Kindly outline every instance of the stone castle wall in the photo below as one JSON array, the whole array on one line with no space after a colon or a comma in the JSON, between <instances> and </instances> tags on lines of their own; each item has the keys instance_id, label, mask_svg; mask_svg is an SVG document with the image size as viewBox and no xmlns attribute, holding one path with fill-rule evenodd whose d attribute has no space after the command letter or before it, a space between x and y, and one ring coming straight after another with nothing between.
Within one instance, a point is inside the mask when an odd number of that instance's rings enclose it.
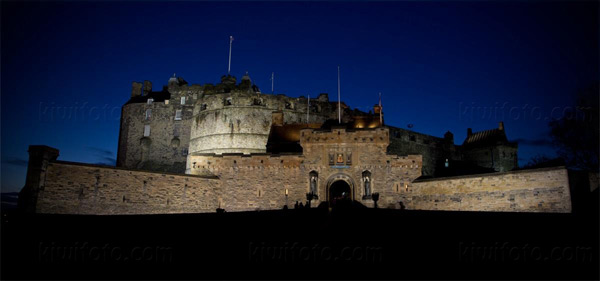
<instances>
[{"instance_id":1,"label":"stone castle wall","mask_svg":"<svg viewBox=\"0 0 600 281\"><path fill-rule=\"evenodd\" d=\"M416 154L423 156L423 175L432 176L436 174L436 169L443 166L445 159L454 160L460 160L461 156L457 151L453 138L449 139L440 138L404 129L394 127L390 127L390 144L388 148L388 153L400 155Z\"/></svg>"},{"instance_id":2,"label":"stone castle wall","mask_svg":"<svg viewBox=\"0 0 600 281\"><path fill-rule=\"evenodd\" d=\"M148 214L213 212L218 206L217 195L220 191L220 186L217 179L202 177L129 170L103 166L86 165L82 164L57 161L48 164L44 181L43 189L38 192L37 207L37 213L72 214L96 214L100 215L119 214Z\"/></svg>"},{"instance_id":3,"label":"stone castle wall","mask_svg":"<svg viewBox=\"0 0 600 281\"><path fill-rule=\"evenodd\" d=\"M170 98L164 101L155 101L150 104L146 102L141 103L128 103L122 106L117 166L126 168L181 173L185 173L185 164L189 148L190 132L193 116L193 107L201 92L200 85L182 86L169 85ZM147 95L152 90L151 82L145 82L146 91L140 92L141 84L133 82L132 97ZM146 124L150 126L150 135L145 138L144 133ZM182 110L181 120L175 120L176 110ZM148 109L152 110L150 117L146 119L146 113ZM185 103L181 104L181 97L185 97Z\"/></svg>"},{"instance_id":4,"label":"stone castle wall","mask_svg":"<svg viewBox=\"0 0 600 281\"><path fill-rule=\"evenodd\" d=\"M189 174L202 175L213 175L219 177L223 186L228 186L227 190L233 192L227 196L237 198L230 203L235 210L252 210L258 208L281 208L285 202L285 190L288 190L287 203L306 202L306 194L310 192L310 181L311 173L317 173L317 194L319 199L312 204L329 201L329 187L334 181L342 180L348 183L351 188L352 198L367 206L373 206L373 201L369 198L362 198L365 194L362 172L371 172L371 192L380 194L380 206L384 201L387 206L399 207L395 198L398 194L398 186L412 181L421 175L421 157L417 155L399 156L386 154L385 149L389 142L387 129L380 128L375 130L367 130L347 131L343 129L333 129L329 131L306 129L301 131L302 136L300 141L304 152L300 155L271 155L267 154L257 155L228 154L218 155L212 154L190 155L188 163ZM332 153L336 158L339 153L343 159L343 165L332 165L329 160Z\"/></svg>"},{"instance_id":5,"label":"stone castle wall","mask_svg":"<svg viewBox=\"0 0 600 281\"><path fill-rule=\"evenodd\" d=\"M281 112L283 116L283 124L289 124L306 123L307 113L307 98L293 98L282 95L274 95L255 93L232 92L234 93L207 94L200 99L194 109L194 117L191 129L190 153L262 153L266 152L266 146L273 118L273 112ZM310 122L321 123L334 115L335 109L324 95L325 99L311 99L311 107Z\"/></svg>"},{"instance_id":6,"label":"stone castle wall","mask_svg":"<svg viewBox=\"0 0 600 281\"><path fill-rule=\"evenodd\" d=\"M466 149L463 148L463 159L482 167L491 168L497 171L502 172L509 171L517 167L518 167L517 158L517 147L505 145L498 145L494 146Z\"/></svg>"},{"instance_id":7,"label":"stone castle wall","mask_svg":"<svg viewBox=\"0 0 600 281\"><path fill-rule=\"evenodd\" d=\"M423 180L417 180L406 190L402 193L401 200L407 209L428 210L477 211L531 212L571 212L571 198L567 171L564 167L514 171L509 172Z\"/></svg>"},{"instance_id":8,"label":"stone castle wall","mask_svg":"<svg viewBox=\"0 0 600 281\"><path fill-rule=\"evenodd\" d=\"M328 188L334 182L340 180L347 182L352 188L352 199L373 208L373 201L369 198L363 198L364 188L361 178L363 171L370 171L372 179L372 192L379 193L380 197L378 204L380 208L423 210L497 211L518 212L571 212L571 202L567 174L565 168L527 170L516 172L431 180L414 180L420 175L421 157L387 155L383 158L369 157L376 151L365 144L355 152L364 150L364 154L352 155L352 164L338 167L323 164L323 155L328 155L329 148L311 148L312 155L234 155L194 156L193 173L210 172L212 176L161 173L68 162L56 161L57 150L50 148L30 148L31 158L25 187L18 198L29 212L64 214L145 214L213 212L218 208L233 211L275 210L287 205L291 207L296 201L305 202L310 188L310 172L318 173L318 199L313 206L328 200ZM312 138L320 134L328 137L318 141L331 142L334 135L312 132L304 137ZM361 139L355 134L346 134L354 138ZM365 142L371 139L365 134Z\"/></svg>"}]
</instances>

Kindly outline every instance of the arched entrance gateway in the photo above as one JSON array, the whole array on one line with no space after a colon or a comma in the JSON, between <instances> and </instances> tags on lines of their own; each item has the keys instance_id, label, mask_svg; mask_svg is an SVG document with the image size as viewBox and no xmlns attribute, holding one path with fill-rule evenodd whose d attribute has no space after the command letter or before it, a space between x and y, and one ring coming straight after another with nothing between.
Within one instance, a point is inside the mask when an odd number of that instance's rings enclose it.
<instances>
[{"instance_id":1,"label":"arched entrance gateway","mask_svg":"<svg viewBox=\"0 0 600 281\"><path fill-rule=\"evenodd\" d=\"M354 199L354 183L352 179L348 175L342 174L336 174L329 178L327 185L327 200L331 208L342 203L351 203Z\"/></svg>"},{"instance_id":2,"label":"arched entrance gateway","mask_svg":"<svg viewBox=\"0 0 600 281\"><path fill-rule=\"evenodd\" d=\"M334 206L341 201L351 201L351 191L350 187L348 183L342 180L337 180L339 181L335 181L330 187L329 190L330 206Z\"/></svg>"}]
</instances>

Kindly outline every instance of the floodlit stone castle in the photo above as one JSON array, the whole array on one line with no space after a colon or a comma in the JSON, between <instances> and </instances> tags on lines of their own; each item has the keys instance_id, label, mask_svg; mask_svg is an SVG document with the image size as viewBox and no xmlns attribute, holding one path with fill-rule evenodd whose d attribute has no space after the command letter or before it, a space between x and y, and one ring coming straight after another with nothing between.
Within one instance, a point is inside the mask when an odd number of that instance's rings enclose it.
<instances>
[{"instance_id":1,"label":"floodlit stone castle","mask_svg":"<svg viewBox=\"0 0 600 281\"><path fill-rule=\"evenodd\" d=\"M470 128L462 145L455 145L452 132L447 132L440 138L385 125L380 105L375 105L372 112L363 112L329 100L328 95L323 93L315 99L261 93L246 73L239 83L234 76L224 75L218 84L190 85L182 78L173 76L160 92L153 91L151 82L133 83L130 99L122 108L117 167L58 161L58 150L44 146L31 146L27 181L20 197L20 205L29 212L81 214L140 214L213 212L218 209L229 211L271 210L301 202L317 206L334 206L340 202L353 202L369 207L400 209L498 211L571 212L571 203L567 171L564 167L545 169L513 171L517 166L517 144L508 141L502 122L496 129L473 133Z\"/></svg>"}]
</instances>

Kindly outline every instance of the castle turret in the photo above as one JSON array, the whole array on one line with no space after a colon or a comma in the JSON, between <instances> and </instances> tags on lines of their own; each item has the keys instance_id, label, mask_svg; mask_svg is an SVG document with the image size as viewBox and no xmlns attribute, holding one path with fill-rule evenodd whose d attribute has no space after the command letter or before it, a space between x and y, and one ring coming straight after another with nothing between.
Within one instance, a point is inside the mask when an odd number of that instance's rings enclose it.
<instances>
[{"instance_id":1,"label":"castle turret","mask_svg":"<svg viewBox=\"0 0 600 281\"><path fill-rule=\"evenodd\" d=\"M237 81L236 77L231 75L223 75L221 78L221 84L222 84L230 86L235 86Z\"/></svg>"},{"instance_id":2,"label":"castle turret","mask_svg":"<svg viewBox=\"0 0 600 281\"><path fill-rule=\"evenodd\" d=\"M454 144L454 137L452 132L448 131L444 134L444 139L447 143Z\"/></svg>"},{"instance_id":3,"label":"castle turret","mask_svg":"<svg viewBox=\"0 0 600 281\"><path fill-rule=\"evenodd\" d=\"M18 202L18 208L27 213L35 213L37 204L38 194L40 191L44 190L46 176L45 175L49 163L56 160L59 155L59 151L54 148L42 145L30 145L28 150L29 154L29 160L25 185L19 193Z\"/></svg>"},{"instance_id":4,"label":"castle turret","mask_svg":"<svg viewBox=\"0 0 600 281\"><path fill-rule=\"evenodd\" d=\"M152 90L152 83L150 81L146 80L145 80L143 84L143 95L148 95Z\"/></svg>"},{"instance_id":5,"label":"castle turret","mask_svg":"<svg viewBox=\"0 0 600 281\"><path fill-rule=\"evenodd\" d=\"M168 86L173 86L177 84L177 80L175 72L172 77L169 78L168 82Z\"/></svg>"},{"instance_id":6,"label":"castle turret","mask_svg":"<svg viewBox=\"0 0 600 281\"><path fill-rule=\"evenodd\" d=\"M242 78L240 85L240 89L243 90L247 90L251 89L252 83L247 71L246 71L245 75Z\"/></svg>"},{"instance_id":7,"label":"castle turret","mask_svg":"<svg viewBox=\"0 0 600 281\"><path fill-rule=\"evenodd\" d=\"M142 92L142 84L138 82L132 82L132 90L131 95L132 99L134 97L140 96Z\"/></svg>"}]
</instances>

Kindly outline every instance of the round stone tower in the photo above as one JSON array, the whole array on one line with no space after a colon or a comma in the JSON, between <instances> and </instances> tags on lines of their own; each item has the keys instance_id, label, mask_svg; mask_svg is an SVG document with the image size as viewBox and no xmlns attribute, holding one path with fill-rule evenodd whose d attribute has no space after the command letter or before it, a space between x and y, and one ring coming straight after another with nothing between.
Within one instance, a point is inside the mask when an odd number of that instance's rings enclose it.
<instances>
[{"instance_id":1,"label":"round stone tower","mask_svg":"<svg viewBox=\"0 0 600 281\"><path fill-rule=\"evenodd\" d=\"M239 84L235 84L236 78L232 76L223 76L220 84L214 85L208 84L204 86L202 95L196 102L193 113L194 117L190 133L189 155L208 153L220 154L225 153L265 153L268 138L274 114L283 117L282 124L299 123L307 123L307 99L303 97L295 98L280 95L262 94L246 74ZM310 113L310 122L325 122L331 110L323 110L323 112ZM315 101L311 100L311 107L318 105L328 109L329 102Z\"/></svg>"}]
</instances>

